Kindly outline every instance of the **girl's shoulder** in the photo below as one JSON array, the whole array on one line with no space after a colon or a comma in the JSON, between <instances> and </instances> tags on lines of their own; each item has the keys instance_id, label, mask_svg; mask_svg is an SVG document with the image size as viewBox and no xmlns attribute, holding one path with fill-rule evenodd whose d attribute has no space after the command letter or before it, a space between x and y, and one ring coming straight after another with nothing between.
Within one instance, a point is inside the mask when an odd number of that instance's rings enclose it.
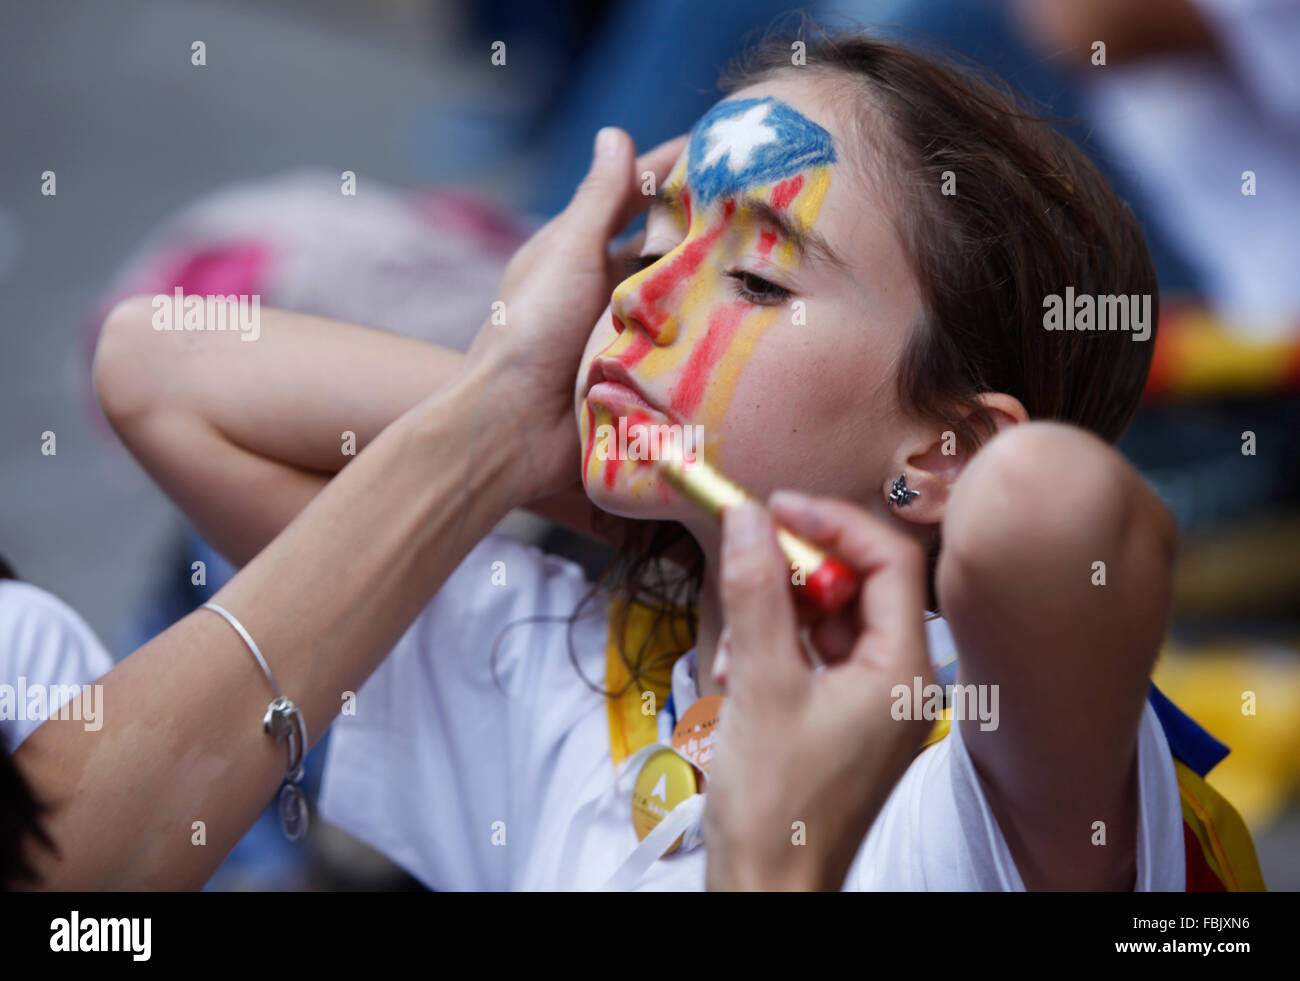
<instances>
[{"instance_id":1,"label":"girl's shoulder","mask_svg":"<svg viewBox=\"0 0 1300 981\"><path fill-rule=\"evenodd\" d=\"M35 673L46 677L31 677L31 682L90 681L112 667L112 658L94 633L78 613L60 598L30 583L7 579L0 581L0 659L0 674Z\"/></svg>"}]
</instances>

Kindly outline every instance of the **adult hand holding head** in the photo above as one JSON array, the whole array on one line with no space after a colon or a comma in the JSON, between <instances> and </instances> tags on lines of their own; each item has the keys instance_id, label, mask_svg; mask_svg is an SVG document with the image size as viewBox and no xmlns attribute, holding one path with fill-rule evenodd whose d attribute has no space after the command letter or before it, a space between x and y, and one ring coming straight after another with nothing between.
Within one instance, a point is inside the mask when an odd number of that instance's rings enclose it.
<instances>
[{"instance_id":1,"label":"adult hand holding head","mask_svg":"<svg viewBox=\"0 0 1300 981\"><path fill-rule=\"evenodd\" d=\"M684 147L687 136L676 137L637 159L630 136L618 128L606 127L597 134L591 167L566 208L531 237L512 258L502 280L498 313L482 327L468 353L471 359L488 359L507 383L502 385L503 411L515 413L523 429L520 451L529 463L524 501L560 491L572 484L578 471L578 436L573 418L573 384L584 345L618 281L625 275L618 260L624 250L612 255L609 242L648 205L651 197L643 192L645 172L653 173L657 188Z\"/></svg>"}]
</instances>

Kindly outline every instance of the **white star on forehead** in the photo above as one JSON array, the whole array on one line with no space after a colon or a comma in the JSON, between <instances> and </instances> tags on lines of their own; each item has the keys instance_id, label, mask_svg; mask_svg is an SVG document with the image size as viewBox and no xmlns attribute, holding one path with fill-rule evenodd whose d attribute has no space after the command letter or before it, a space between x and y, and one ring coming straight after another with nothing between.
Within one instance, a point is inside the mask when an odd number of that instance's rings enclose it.
<instances>
[{"instance_id":1,"label":"white star on forehead","mask_svg":"<svg viewBox=\"0 0 1300 981\"><path fill-rule=\"evenodd\" d=\"M707 167L729 154L728 161L729 169L734 172L744 169L756 149L777 139L777 132L764 122L771 108L771 104L761 104L752 107L740 115L718 121L711 126L708 133L709 149L700 166Z\"/></svg>"}]
</instances>

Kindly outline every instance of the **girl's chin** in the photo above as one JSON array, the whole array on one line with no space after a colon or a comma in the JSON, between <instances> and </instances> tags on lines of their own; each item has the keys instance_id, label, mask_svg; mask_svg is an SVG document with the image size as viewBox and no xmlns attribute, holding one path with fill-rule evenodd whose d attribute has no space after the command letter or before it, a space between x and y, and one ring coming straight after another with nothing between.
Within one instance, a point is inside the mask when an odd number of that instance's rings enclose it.
<instances>
[{"instance_id":1,"label":"girl's chin","mask_svg":"<svg viewBox=\"0 0 1300 981\"><path fill-rule=\"evenodd\" d=\"M594 464L584 480L584 487L589 500L604 511L624 518L651 520L681 520L683 503L678 495L674 493L648 465L609 461Z\"/></svg>"}]
</instances>

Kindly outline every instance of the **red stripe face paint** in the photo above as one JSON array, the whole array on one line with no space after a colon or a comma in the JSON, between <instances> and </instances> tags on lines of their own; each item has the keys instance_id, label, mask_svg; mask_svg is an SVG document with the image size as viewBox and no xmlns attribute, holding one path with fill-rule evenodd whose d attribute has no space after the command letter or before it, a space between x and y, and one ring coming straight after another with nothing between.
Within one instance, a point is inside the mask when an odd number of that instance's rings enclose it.
<instances>
[{"instance_id":1,"label":"red stripe face paint","mask_svg":"<svg viewBox=\"0 0 1300 981\"><path fill-rule=\"evenodd\" d=\"M653 343L648 335L638 332L634 337L628 349L621 354L617 356L617 360L626 368L630 369L643 359L653 348Z\"/></svg>"},{"instance_id":2,"label":"red stripe face paint","mask_svg":"<svg viewBox=\"0 0 1300 981\"><path fill-rule=\"evenodd\" d=\"M618 420L619 436L606 441L601 453L606 456L602 479L605 487L611 489L615 486L618 474L624 463L630 464L632 470L648 466L650 461L657 459L663 452L665 432L662 424L656 424L650 414L636 409L626 412L624 419ZM602 424L613 426L614 416L602 409ZM587 458L589 462L591 446L595 445L596 439L590 436ZM588 465L584 464L584 480Z\"/></svg>"},{"instance_id":3,"label":"red stripe face paint","mask_svg":"<svg viewBox=\"0 0 1300 981\"><path fill-rule=\"evenodd\" d=\"M699 407L714 368L729 346L738 329L747 310L746 303L733 303L715 310L710 317L707 332L692 350L681 377L673 393L672 408L680 418L691 418Z\"/></svg>"},{"instance_id":4,"label":"red stripe face paint","mask_svg":"<svg viewBox=\"0 0 1300 981\"><path fill-rule=\"evenodd\" d=\"M774 207L783 210L788 207L803 187L804 179L802 174L778 183L771 195L771 202Z\"/></svg>"},{"instance_id":5,"label":"red stripe face paint","mask_svg":"<svg viewBox=\"0 0 1300 981\"><path fill-rule=\"evenodd\" d=\"M664 338L662 328L669 315L663 303L677 288L695 276L714 244L725 232L730 213L723 220L684 246L676 257L664 268L651 274L643 283L631 286L640 277L633 277L623 282L614 292L613 303L621 309L626 309L628 316L642 325L655 343L669 343L673 338ZM635 306L624 307L619 294L625 290L637 290Z\"/></svg>"},{"instance_id":6,"label":"red stripe face paint","mask_svg":"<svg viewBox=\"0 0 1300 981\"><path fill-rule=\"evenodd\" d=\"M618 316L611 313L611 320L617 333L616 337L596 353L595 358L610 356L617 360L626 368L630 369L645 357L655 346L647 334L639 331L627 332L624 323ZM589 370L591 358L583 365L583 372ZM615 349L621 346L622 350L615 353Z\"/></svg>"}]
</instances>

